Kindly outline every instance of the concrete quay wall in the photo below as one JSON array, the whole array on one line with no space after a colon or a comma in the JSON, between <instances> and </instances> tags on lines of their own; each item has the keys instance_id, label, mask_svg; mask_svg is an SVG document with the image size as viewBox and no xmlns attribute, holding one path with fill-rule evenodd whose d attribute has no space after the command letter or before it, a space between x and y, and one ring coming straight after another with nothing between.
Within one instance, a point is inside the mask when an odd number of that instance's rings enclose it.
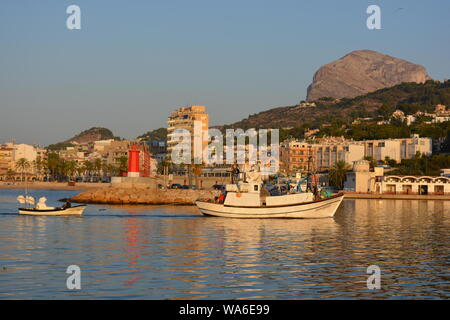
<instances>
[{"instance_id":1,"label":"concrete quay wall","mask_svg":"<svg viewBox=\"0 0 450 320\"><path fill-rule=\"evenodd\" d=\"M450 200L450 195L431 195L397 194L378 194L362 193L358 193L344 192L345 196L344 199L382 199L405 200Z\"/></svg>"}]
</instances>

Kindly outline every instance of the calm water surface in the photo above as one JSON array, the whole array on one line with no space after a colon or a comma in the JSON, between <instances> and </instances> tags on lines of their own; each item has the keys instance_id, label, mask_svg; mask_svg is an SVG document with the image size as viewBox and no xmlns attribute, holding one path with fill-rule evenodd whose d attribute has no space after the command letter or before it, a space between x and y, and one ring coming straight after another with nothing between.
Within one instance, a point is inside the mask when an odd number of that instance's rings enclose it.
<instances>
[{"instance_id":1,"label":"calm water surface","mask_svg":"<svg viewBox=\"0 0 450 320\"><path fill-rule=\"evenodd\" d=\"M105 206L91 205L86 209L84 217L37 217L17 215L16 198L20 190L0 190L0 299L87 299L91 298L150 299L236 299L375 298L379 299L418 298L435 299L450 297L450 252L449 247L450 201L358 200L345 200L334 218L315 220L246 220L204 217L193 207ZM71 291L66 288L66 268L73 263L81 268L81 290ZM367 290L367 266L374 264L382 268L381 290ZM56 200L75 193L67 191L42 191L31 191L35 196L46 195L48 205L57 205Z\"/></svg>"}]
</instances>

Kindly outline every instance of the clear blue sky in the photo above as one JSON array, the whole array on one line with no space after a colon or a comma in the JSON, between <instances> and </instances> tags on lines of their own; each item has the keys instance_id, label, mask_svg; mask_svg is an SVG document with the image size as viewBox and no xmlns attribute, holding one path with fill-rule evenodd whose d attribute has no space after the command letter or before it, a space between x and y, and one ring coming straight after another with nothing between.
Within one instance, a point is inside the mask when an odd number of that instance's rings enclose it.
<instances>
[{"instance_id":1,"label":"clear blue sky","mask_svg":"<svg viewBox=\"0 0 450 320\"><path fill-rule=\"evenodd\" d=\"M0 0L0 142L16 137L18 142L47 144L64 140L85 129L95 126L108 127L117 135L130 139L149 130L164 126L169 112L179 106L190 104L206 105L213 125L237 121L251 114L277 106L292 105L305 98L307 88L316 69L354 50L370 49L424 65L433 79L450 78L450 0L415 1L409 0L348 0L344 1L258 0L144 0L123 1L105 0ZM366 26L368 4L378 4L382 10L382 30L369 31ZM81 30L67 30L66 25L66 7L72 4L80 5L82 14Z\"/></svg>"}]
</instances>

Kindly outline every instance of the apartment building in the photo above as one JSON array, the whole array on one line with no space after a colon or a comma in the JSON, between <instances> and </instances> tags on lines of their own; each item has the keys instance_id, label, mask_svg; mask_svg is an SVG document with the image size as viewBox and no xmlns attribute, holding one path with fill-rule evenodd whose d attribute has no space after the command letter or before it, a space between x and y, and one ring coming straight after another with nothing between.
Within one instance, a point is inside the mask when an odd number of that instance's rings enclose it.
<instances>
[{"instance_id":1,"label":"apartment building","mask_svg":"<svg viewBox=\"0 0 450 320\"><path fill-rule=\"evenodd\" d=\"M1 178L6 176L9 170L13 170L14 168L14 161L13 163L14 151L13 144L11 143L6 143L1 145L0 146L0 180Z\"/></svg>"},{"instance_id":2,"label":"apartment building","mask_svg":"<svg viewBox=\"0 0 450 320\"><path fill-rule=\"evenodd\" d=\"M327 170L331 168L336 162L340 161L344 161L347 163L353 163L353 161L357 161L364 158L364 145L360 144L320 144L316 146L316 168L320 171Z\"/></svg>"},{"instance_id":3,"label":"apartment building","mask_svg":"<svg viewBox=\"0 0 450 320\"><path fill-rule=\"evenodd\" d=\"M280 170L285 173L306 172L309 170L314 170L316 166L316 147L308 143L291 140L282 143L280 147Z\"/></svg>"},{"instance_id":4,"label":"apartment building","mask_svg":"<svg viewBox=\"0 0 450 320\"><path fill-rule=\"evenodd\" d=\"M200 139L202 146L202 151L206 148L208 144L208 140L204 138L204 133L208 131L209 119L205 106L193 106L189 107L182 107L178 109L171 113L168 119L167 149L169 156L169 158L174 146L180 142L175 136L174 131L178 129L185 129L190 133L191 137L191 147L193 158L194 156L194 151L193 147L195 138ZM200 121L200 128L199 132L200 136L194 138L194 127L195 121Z\"/></svg>"},{"instance_id":5,"label":"apartment building","mask_svg":"<svg viewBox=\"0 0 450 320\"><path fill-rule=\"evenodd\" d=\"M363 141L365 150L365 156L370 157L377 161L384 161L386 157L399 162L403 159L413 159L417 152L427 155L431 155L433 146L431 138L422 138L417 135L413 135L409 138L397 139L371 140Z\"/></svg>"}]
</instances>

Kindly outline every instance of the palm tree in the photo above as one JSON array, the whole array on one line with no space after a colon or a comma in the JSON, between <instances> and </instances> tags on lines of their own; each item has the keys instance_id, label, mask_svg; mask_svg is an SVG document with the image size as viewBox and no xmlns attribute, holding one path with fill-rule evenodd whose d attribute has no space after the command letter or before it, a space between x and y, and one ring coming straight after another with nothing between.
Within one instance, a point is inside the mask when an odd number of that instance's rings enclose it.
<instances>
[{"instance_id":1,"label":"palm tree","mask_svg":"<svg viewBox=\"0 0 450 320\"><path fill-rule=\"evenodd\" d=\"M117 159L118 167L119 172L123 172L128 170L128 157L126 156L122 156Z\"/></svg>"},{"instance_id":2,"label":"palm tree","mask_svg":"<svg viewBox=\"0 0 450 320\"><path fill-rule=\"evenodd\" d=\"M34 162L35 168L36 168L36 172L38 180L40 180L44 166L44 162L40 156L38 156Z\"/></svg>"},{"instance_id":3,"label":"palm tree","mask_svg":"<svg viewBox=\"0 0 450 320\"><path fill-rule=\"evenodd\" d=\"M110 178L115 175L118 170L114 165L110 164L107 164L105 161L104 166L102 170L103 170L105 176L109 178Z\"/></svg>"},{"instance_id":4,"label":"palm tree","mask_svg":"<svg viewBox=\"0 0 450 320\"><path fill-rule=\"evenodd\" d=\"M25 158L21 158L16 162L16 166L15 166L17 170L20 170L21 174L21 181L23 181L23 175L28 168L30 168L30 164L28 160Z\"/></svg>"},{"instance_id":5,"label":"palm tree","mask_svg":"<svg viewBox=\"0 0 450 320\"><path fill-rule=\"evenodd\" d=\"M83 176L85 172L85 169L83 165L78 165L76 170L79 177Z\"/></svg>"},{"instance_id":6,"label":"palm tree","mask_svg":"<svg viewBox=\"0 0 450 320\"><path fill-rule=\"evenodd\" d=\"M93 162L86 160L85 162L84 160L83 167L85 173L85 177L86 175L91 176L93 169L94 169Z\"/></svg>"},{"instance_id":7,"label":"palm tree","mask_svg":"<svg viewBox=\"0 0 450 320\"><path fill-rule=\"evenodd\" d=\"M73 178L77 171L78 164L77 163L75 160L71 160L67 162L66 163L66 172L69 177L69 181L71 181L71 178Z\"/></svg>"},{"instance_id":8,"label":"palm tree","mask_svg":"<svg viewBox=\"0 0 450 320\"><path fill-rule=\"evenodd\" d=\"M333 165L330 169L328 174L329 176L329 184L334 187L340 190L342 190L344 186L344 183L346 179L346 172L350 169L350 165L345 162L345 161L341 160L333 164Z\"/></svg>"},{"instance_id":9,"label":"palm tree","mask_svg":"<svg viewBox=\"0 0 450 320\"><path fill-rule=\"evenodd\" d=\"M58 154L56 153L50 153L47 158L46 164L45 165L47 168L48 172L54 179L58 172L58 170L61 166L60 161L61 163L61 161Z\"/></svg>"},{"instance_id":10,"label":"palm tree","mask_svg":"<svg viewBox=\"0 0 450 320\"><path fill-rule=\"evenodd\" d=\"M69 174L70 166L69 161L62 160L59 164L58 169L59 174L60 178L59 179L65 178L63 179L65 180L68 178Z\"/></svg>"},{"instance_id":11,"label":"palm tree","mask_svg":"<svg viewBox=\"0 0 450 320\"><path fill-rule=\"evenodd\" d=\"M97 176L98 177L99 177L102 169L102 159L98 158L96 158L94 162L94 170Z\"/></svg>"}]
</instances>

